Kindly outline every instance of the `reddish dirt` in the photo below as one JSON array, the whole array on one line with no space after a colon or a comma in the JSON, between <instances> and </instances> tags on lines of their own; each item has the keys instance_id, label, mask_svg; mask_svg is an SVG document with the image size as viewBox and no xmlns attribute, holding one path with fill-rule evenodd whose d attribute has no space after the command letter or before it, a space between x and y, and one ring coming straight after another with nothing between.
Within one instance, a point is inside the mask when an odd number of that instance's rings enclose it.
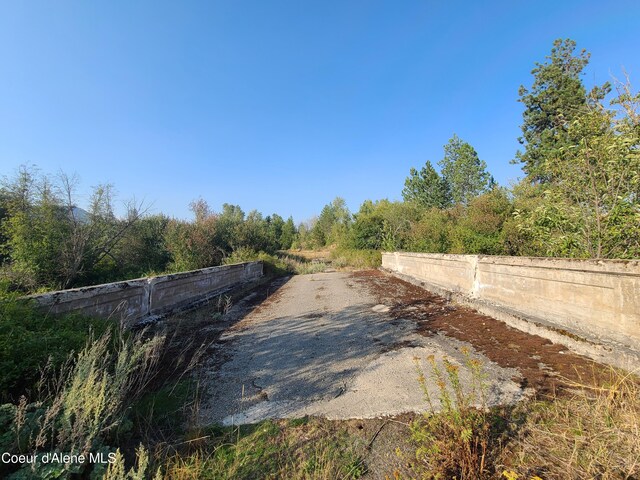
<instances>
[{"instance_id":1,"label":"reddish dirt","mask_svg":"<svg viewBox=\"0 0 640 480\"><path fill-rule=\"evenodd\" d=\"M567 347L553 343L547 339L512 328L500 321L479 313L473 309L453 304L445 299L413 284L376 270L353 272L353 278L371 290L380 303L391 306L390 313L394 318L412 319L416 322L418 333L428 336L440 333L469 343L478 351L500 366L516 368L522 373L519 380L524 387L532 387L541 396L562 392L573 383L586 384L600 383L607 376L608 368L582 356L570 352Z\"/></svg>"}]
</instances>

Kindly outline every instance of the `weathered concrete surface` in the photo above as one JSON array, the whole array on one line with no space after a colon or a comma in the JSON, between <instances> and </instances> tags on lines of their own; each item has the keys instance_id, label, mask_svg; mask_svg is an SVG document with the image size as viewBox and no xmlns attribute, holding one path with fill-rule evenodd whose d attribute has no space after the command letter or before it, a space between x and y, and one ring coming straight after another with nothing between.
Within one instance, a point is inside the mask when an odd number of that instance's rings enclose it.
<instances>
[{"instance_id":1,"label":"weathered concrete surface","mask_svg":"<svg viewBox=\"0 0 640 480\"><path fill-rule=\"evenodd\" d=\"M640 350L640 261L538 258L404 253L383 253L383 268L395 273L407 276L424 283L424 287L439 294L449 292L459 301L470 304L481 311L511 323L515 326L569 344L583 354L590 354L599 360L627 368L637 361Z\"/></svg>"},{"instance_id":2,"label":"weathered concrete surface","mask_svg":"<svg viewBox=\"0 0 640 480\"><path fill-rule=\"evenodd\" d=\"M215 267L173 274L60 291L50 292L29 297L52 313L76 312L102 318L116 318L130 324L150 315L160 315L183 308L216 294L222 290L243 282L254 280L262 276L262 262L249 262Z\"/></svg>"},{"instance_id":3,"label":"weathered concrete surface","mask_svg":"<svg viewBox=\"0 0 640 480\"><path fill-rule=\"evenodd\" d=\"M196 301L204 299L212 294L236 284L253 280L262 276L263 268L262 262L249 262L245 263L221 266L163 276L149 278L150 291L149 310L150 315L160 315L189 305Z\"/></svg>"},{"instance_id":4,"label":"weathered concrete surface","mask_svg":"<svg viewBox=\"0 0 640 480\"><path fill-rule=\"evenodd\" d=\"M221 422L227 424L251 423L266 418L283 418L317 415L332 419L367 418L413 411L423 411L428 407L418 383L415 360L421 360L428 379L428 390L437 407L438 389L435 385L426 359L432 355L441 368L444 357L460 368L461 383L469 390L473 383L470 371L465 365L464 347L470 348L470 357L481 361L487 375L489 403L511 403L525 395L525 390L511 379L519 374L516 369L500 367L482 355L475 353L469 344L441 335L423 336L416 331L416 321L390 316L388 305L377 303L375 295L348 273L334 272L294 277L273 296L223 335L225 360L221 362L219 357L211 358L201 412L201 423Z\"/></svg>"}]
</instances>

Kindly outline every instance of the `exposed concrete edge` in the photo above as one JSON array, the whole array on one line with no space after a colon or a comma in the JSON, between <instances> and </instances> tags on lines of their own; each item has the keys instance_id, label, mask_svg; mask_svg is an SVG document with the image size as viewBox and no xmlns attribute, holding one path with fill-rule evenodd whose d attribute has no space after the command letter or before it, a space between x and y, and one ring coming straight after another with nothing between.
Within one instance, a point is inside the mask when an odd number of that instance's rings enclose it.
<instances>
[{"instance_id":1,"label":"exposed concrete edge","mask_svg":"<svg viewBox=\"0 0 640 480\"><path fill-rule=\"evenodd\" d=\"M209 302L219 296L232 292L236 292L257 287L260 283L264 281L264 276L256 278L237 282L231 285L209 292L204 296L191 301L187 301L176 304L169 310L162 312L153 314L149 314L136 320L129 328L136 329L143 328L149 325L160 322L173 315L189 312L205 306Z\"/></svg>"},{"instance_id":2,"label":"exposed concrete edge","mask_svg":"<svg viewBox=\"0 0 640 480\"><path fill-rule=\"evenodd\" d=\"M461 305L472 308L483 314L499 320L516 329L545 338L554 343L563 345L573 352L587 357L598 362L631 371L637 371L640 364L640 352L629 347L612 341L603 341L599 338L575 330L561 329L545 320L526 315L506 307L470 297L460 293L447 290L441 287L380 266L381 270L394 276Z\"/></svg>"},{"instance_id":3,"label":"exposed concrete edge","mask_svg":"<svg viewBox=\"0 0 640 480\"><path fill-rule=\"evenodd\" d=\"M122 281L30 295L22 298L26 300L35 301L41 309L46 310L50 313L81 312L88 316L109 319L120 313L122 324L128 327L135 327L141 324L153 323L169 315L193 309L204 304L213 298L233 289L239 288L258 280L263 277L263 261L244 262L164 275L140 278ZM154 287L175 280L188 279L200 276L218 275L241 267L243 271L243 278L229 284L192 296L159 309L154 309L152 303ZM133 297L120 300L116 298L117 306L111 307L114 302L102 297L116 291L132 291L138 289ZM109 311L96 311L96 306L108 305ZM59 306L65 306L64 310L56 312L52 309ZM91 302L81 306L74 306L78 301Z\"/></svg>"}]
</instances>

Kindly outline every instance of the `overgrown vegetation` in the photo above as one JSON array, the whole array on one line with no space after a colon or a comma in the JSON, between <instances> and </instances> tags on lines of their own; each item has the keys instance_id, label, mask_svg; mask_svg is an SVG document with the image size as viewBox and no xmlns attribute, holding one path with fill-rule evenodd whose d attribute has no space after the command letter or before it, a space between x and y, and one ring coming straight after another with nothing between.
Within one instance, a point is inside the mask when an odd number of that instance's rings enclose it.
<instances>
[{"instance_id":1,"label":"overgrown vegetation","mask_svg":"<svg viewBox=\"0 0 640 480\"><path fill-rule=\"evenodd\" d=\"M597 381L586 379L582 385L565 381L570 390L558 396L527 400L516 406L487 406L482 364L470 358L467 351L465 366L456 365L445 358L440 364L432 356L428 360L429 369L426 374L417 358L418 382L422 389L429 408L426 414L411 425L411 437L416 446L415 453L417 463L414 473L422 479L448 478L469 479L496 478L537 480L542 478L565 479L635 479L640 472L640 379L633 374L610 369L608 379ZM462 385L460 371L467 368L472 380L469 385ZM439 390L435 396L428 391L426 376L430 377Z\"/></svg>"},{"instance_id":2,"label":"overgrown vegetation","mask_svg":"<svg viewBox=\"0 0 640 480\"><path fill-rule=\"evenodd\" d=\"M37 309L31 302L17 298L17 294L0 293L0 402L12 401L17 402L21 395L31 396L37 392L41 374L44 368L50 373L56 374L65 363L70 352L79 352L90 338L98 338L111 328L112 322L90 318L75 314L53 316L47 315Z\"/></svg>"},{"instance_id":3,"label":"overgrown vegetation","mask_svg":"<svg viewBox=\"0 0 640 480\"><path fill-rule=\"evenodd\" d=\"M349 433L316 420L265 422L253 426L206 430L188 425L186 408L197 409L197 387L184 374L197 363L204 346L196 340L142 332L126 334L102 321L71 315L48 317L17 296L48 289L67 288L164 272L179 271L259 259L269 275L316 273L331 268L374 268L380 265L380 252L398 250L450 253L616 258L640 258L640 98L627 80L586 90L581 78L590 58L570 40L557 40L545 62L535 65L531 88L520 88L520 100L524 106L521 145L514 162L523 164L524 179L508 189L497 185L473 146L454 135L445 146L442 160L411 169L402 190L403 201L366 200L353 215L339 196L323 208L317 219L298 225L275 214L267 216L226 203L215 213L202 198L191 203L192 221L147 214L144 205L129 202L122 217L115 214L113 187L105 184L94 188L86 210L77 207L77 179L63 175L53 178L23 167L0 187L0 256L2 280L0 316L0 449L14 453L38 454L33 465L2 465L0 474L9 478L202 478L360 478L367 470L367 448ZM469 358L465 366L429 359L429 373L419 372L419 381L431 410L406 431L414 443L411 475L426 478L637 478L640 474L640 394L637 377L612 371L608 384L572 385L571 395L527 401L515 408L488 407L485 400L481 366ZM41 457L49 452L113 454L116 462L109 465L45 463ZM225 314L232 299L220 297L212 322ZM299 249L325 249L329 258L308 258ZM460 368L469 368L473 379L469 389L461 384ZM435 399L425 385L428 374L440 389Z\"/></svg>"},{"instance_id":4,"label":"overgrown vegetation","mask_svg":"<svg viewBox=\"0 0 640 480\"><path fill-rule=\"evenodd\" d=\"M424 478L447 478L472 479L490 478L494 474L495 462L500 453L501 442L506 438L507 424L503 419L505 409L497 407L489 408L486 397L488 385L485 385L480 363L469 356L469 352L465 351L466 362L461 368L467 368L471 373L471 386L462 386L459 366L444 358L441 367L433 356L428 359L431 377L438 389L438 398L433 398L428 389L424 371L420 363L416 360L419 384L430 410L420 419L411 424L412 439L416 444L416 458L419 463L417 469Z\"/></svg>"},{"instance_id":5,"label":"overgrown vegetation","mask_svg":"<svg viewBox=\"0 0 640 480\"><path fill-rule=\"evenodd\" d=\"M43 386L31 401L23 395L18 402L2 405L2 429L5 433L1 439L0 449L4 452L34 455L36 460L22 464L4 462L1 467L7 478L67 478L71 475L91 471L95 475L107 469L105 464L89 462L89 454L103 453L107 459L110 453L115 453L118 445L128 434L130 429L127 413L130 405L145 389L155 374L159 354L165 339L160 335L146 340L143 334L127 335L121 330L114 332L108 330L98 338L89 337L84 347L76 354L72 354L57 372L43 372ZM61 462L48 462L45 455L57 452L86 457L85 461Z\"/></svg>"},{"instance_id":6,"label":"overgrown vegetation","mask_svg":"<svg viewBox=\"0 0 640 480\"><path fill-rule=\"evenodd\" d=\"M358 479L365 473L366 468L361 456L364 451L363 445L359 443L344 430L329 427L323 422L311 418L293 421L264 421L254 425L215 429L198 445L183 453L167 458L164 471L166 479L231 479L246 478L337 479Z\"/></svg>"},{"instance_id":7,"label":"overgrown vegetation","mask_svg":"<svg viewBox=\"0 0 640 480\"><path fill-rule=\"evenodd\" d=\"M533 474L543 478L600 479L631 479L640 476L640 380L632 374L610 370L608 381L595 385L573 385L573 393L563 397L534 402L526 406L527 417L516 438L502 454L505 464L513 465L511 478L528 478Z\"/></svg>"}]
</instances>

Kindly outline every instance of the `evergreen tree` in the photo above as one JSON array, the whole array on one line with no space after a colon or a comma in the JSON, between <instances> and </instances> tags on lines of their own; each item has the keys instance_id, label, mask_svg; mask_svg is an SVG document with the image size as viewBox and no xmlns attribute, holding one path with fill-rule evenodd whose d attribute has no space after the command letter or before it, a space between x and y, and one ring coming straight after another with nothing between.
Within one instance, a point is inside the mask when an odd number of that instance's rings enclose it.
<instances>
[{"instance_id":1,"label":"evergreen tree","mask_svg":"<svg viewBox=\"0 0 640 480\"><path fill-rule=\"evenodd\" d=\"M282 228L281 235L279 239L280 247L283 249L287 250L291 248L296 234L296 230L294 222L292 217L290 216L284 224Z\"/></svg>"},{"instance_id":2,"label":"evergreen tree","mask_svg":"<svg viewBox=\"0 0 640 480\"><path fill-rule=\"evenodd\" d=\"M526 149L517 153L514 163L522 163L524 171L532 182L550 182L550 173L545 165L546 159L557 156L559 151L572 143L567 131L569 124L583 112L586 102L586 91L580 77L583 69L588 63L590 55L583 49L579 54L575 54L576 43L569 39L556 39L546 63L537 63L532 72L534 80L530 90L521 85L519 91L520 101L526 107L523 113L522 136L518 140Z\"/></svg>"},{"instance_id":3,"label":"evergreen tree","mask_svg":"<svg viewBox=\"0 0 640 480\"><path fill-rule=\"evenodd\" d=\"M405 179L405 186L402 192L403 198L407 202L412 201L428 208L445 208L451 203L449 185L446 180L437 173L430 161L427 161L425 165L419 172L414 168L410 168L410 176Z\"/></svg>"},{"instance_id":4,"label":"evergreen tree","mask_svg":"<svg viewBox=\"0 0 640 480\"><path fill-rule=\"evenodd\" d=\"M493 177L487 172L487 166L485 162L479 159L477 152L470 144L462 140L455 134L444 147L445 154L443 159L439 162L444 180L450 186L451 198L454 203L468 204L470 200L491 189L494 185Z\"/></svg>"}]
</instances>

